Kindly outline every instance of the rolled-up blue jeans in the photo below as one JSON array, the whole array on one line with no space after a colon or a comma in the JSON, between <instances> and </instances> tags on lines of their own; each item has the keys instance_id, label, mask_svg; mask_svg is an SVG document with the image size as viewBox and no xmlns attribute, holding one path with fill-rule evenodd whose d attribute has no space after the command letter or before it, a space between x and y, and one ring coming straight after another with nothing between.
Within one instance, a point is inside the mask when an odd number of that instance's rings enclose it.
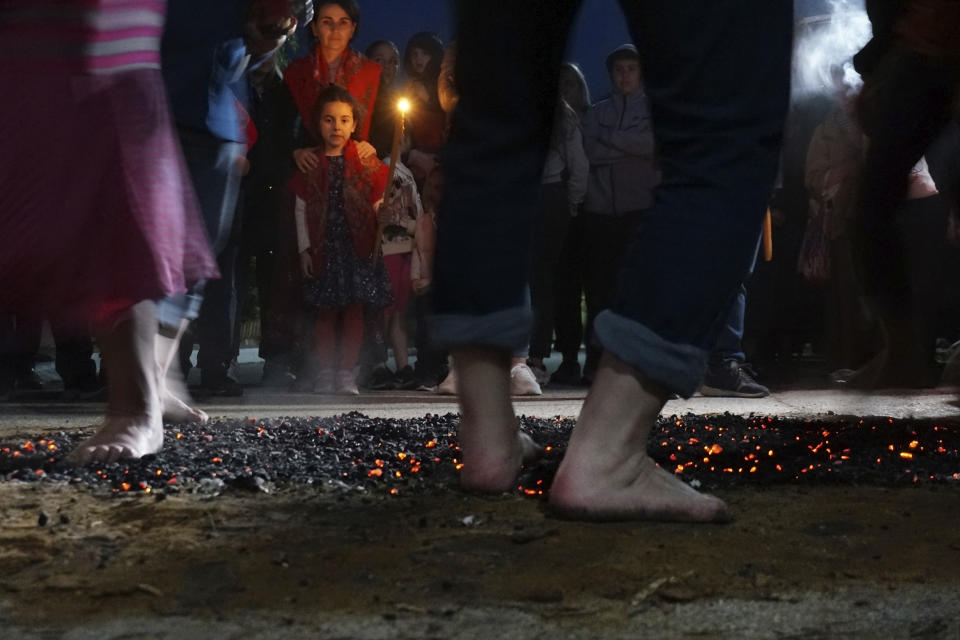
<instances>
[{"instance_id":1,"label":"rolled-up blue jeans","mask_svg":"<svg viewBox=\"0 0 960 640\"><path fill-rule=\"evenodd\" d=\"M643 226L630 242L612 307L596 317L595 339L609 352L675 393L688 396L697 389L718 332L753 258L758 231L775 176L788 101L793 3L779 0L621 0L621 5L640 51L645 87L650 103L663 178ZM461 92L444 161L444 198L438 222L436 311L430 322L436 340L451 349L481 345L513 352L529 339L530 313L524 293L539 178L549 138L557 91L557 74L578 0L527 0L521 3L466 0L459 3L457 76ZM497 33L496 46L489 46L491 33Z\"/></svg>"}]
</instances>

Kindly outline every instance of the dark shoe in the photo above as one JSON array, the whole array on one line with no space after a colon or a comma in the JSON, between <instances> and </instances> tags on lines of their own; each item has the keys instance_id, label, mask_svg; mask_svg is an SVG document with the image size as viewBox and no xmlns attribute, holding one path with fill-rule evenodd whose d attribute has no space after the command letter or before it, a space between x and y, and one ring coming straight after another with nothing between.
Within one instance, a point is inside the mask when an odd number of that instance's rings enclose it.
<instances>
[{"instance_id":1,"label":"dark shoe","mask_svg":"<svg viewBox=\"0 0 960 640\"><path fill-rule=\"evenodd\" d=\"M408 365L397 371L394 377L396 389L405 390L414 390L417 386L417 380L416 380L413 368L409 365Z\"/></svg>"},{"instance_id":2,"label":"dark shoe","mask_svg":"<svg viewBox=\"0 0 960 640\"><path fill-rule=\"evenodd\" d=\"M39 391L43 389L43 384L39 376L34 369L31 368L17 376L15 382L16 389L20 391Z\"/></svg>"},{"instance_id":3,"label":"dark shoe","mask_svg":"<svg viewBox=\"0 0 960 640\"><path fill-rule=\"evenodd\" d=\"M261 386L271 388L289 388L294 381L294 377L285 362L274 362L268 359L264 364L261 380Z\"/></svg>"},{"instance_id":4,"label":"dark shoe","mask_svg":"<svg viewBox=\"0 0 960 640\"><path fill-rule=\"evenodd\" d=\"M395 374L386 366L380 365L372 371L364 386L368 389L377 391L397 389Z\"/></svg>"},{"instance_id":5,"label":"dark shoe","mask_svg":"<svg viewBox=\"0 0 960 640\"><path fill-rule=\"evenodd\" d=\"M438 376L420 376L418 375L414 384L413 390L428 392L435 392L441 380Z\"/></svg>"},{"instance_id":6,"label":"dark shoe","mask_svg":"<svg viewBox=\"0 0 960 640\"><path fill-rule=\"evenodd\" d=\"M551 374L549 379L550 383L565 386L579 386L581 383L581 375L579 363L575 361L564 360L553 374Z\"/></svg>"},{"instance_id":7,"label":"dark shoe","mask_svg":"<svg viewBox=\"0 0 960 640\"><path fill-rule=\"evenodd\" d=\"M69 401L92 402L101 402L106 400L106 386L100 377L93 373L64 381L64 386L63 399Z\"/></svg>"},{"instance_id":8,"label":"dark shoe","mask_svg":"<svg viewBox=\"0 0 960 640\"><path fill-rule=\"evenodd\" d=\"M748 364L731 359L723 361L719 366L708 368L700 389L701 394L705 396L718 397L760 398L770 395L769 389L755 380L756 374Z\"/></svg>"},{"instance_id":9,"label":"dark shoe","mask_svg":"<svg viewBox=\"0 0 960 640\"><path fill-rule=\"evenodd\" d=\"M228 397L238 397L243 395L243 389L239 382L228 375L224 372L220 371L215 372L201 371L201 383L202 391L210 395Z\"/></svg>"}]
</instances>

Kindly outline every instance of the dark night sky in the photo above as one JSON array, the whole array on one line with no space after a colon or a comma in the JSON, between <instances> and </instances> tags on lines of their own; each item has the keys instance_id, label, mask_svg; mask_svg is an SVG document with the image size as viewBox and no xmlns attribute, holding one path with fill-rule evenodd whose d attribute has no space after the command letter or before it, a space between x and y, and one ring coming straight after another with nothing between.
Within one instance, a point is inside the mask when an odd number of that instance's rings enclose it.
<instances>
[{"instance_id":1,"label":"dark night sky","mask_svg":"<svg viewBox=\"0 0 960 640\"><path fill-rule=\"evenodd\" d=\"M360 0L362 15L361 29L355 41L356 48L362 51L371 41L382 38L392 40L402 49L407 39L417 31L435 31L445 42L453 37L453 0L417 0L413 1L383 0ZM579 19L571 35L568 58L580 64L586 74L593 98L597 99L607 92L608 84L603 59L610 50L630 40L617 0L584 0ZM796 12L799 17L829 12L830 0L796 0ZM862 8L862 0L832 0L838 4ZM490 44L495 45L495 34Z\"/></svg>"}]
</instances>

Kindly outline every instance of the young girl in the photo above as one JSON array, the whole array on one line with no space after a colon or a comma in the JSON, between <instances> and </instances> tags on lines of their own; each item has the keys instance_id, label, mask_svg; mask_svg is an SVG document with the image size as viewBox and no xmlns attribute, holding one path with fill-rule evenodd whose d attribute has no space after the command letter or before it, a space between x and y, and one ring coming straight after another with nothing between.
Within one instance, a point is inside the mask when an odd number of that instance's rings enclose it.
<instances>
[{"instance_id":1,"label":"young girl","mask_svg":"<svg viewBox=\"0 0 960 640\"><path fill-rule=\"evenodd\" d=\"M318 149L319 165L307 173L297 173L290 184L296 198L295 213L301 271L304 277L303 295L305 304L316 309L315 342L316 373L314 392L358 394L354 373L363 335L364 307L380 308L392 302L390 283L379 254L373 255L378 227L376 215L386 186L388 168L373 156L361 160L353 137L359 120L359 106L347 90L334 85L320 92L315 109L315 120L322 142Z\"/></svg>"}]
</instances>

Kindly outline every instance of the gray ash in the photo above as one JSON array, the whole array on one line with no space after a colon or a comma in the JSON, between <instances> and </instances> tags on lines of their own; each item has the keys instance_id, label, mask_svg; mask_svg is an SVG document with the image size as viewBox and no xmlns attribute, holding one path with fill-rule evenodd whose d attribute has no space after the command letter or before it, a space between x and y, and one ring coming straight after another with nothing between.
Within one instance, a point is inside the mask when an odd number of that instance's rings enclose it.
<instances>
[{"instance_id":1,"label":"gray ash","mask_svg":"<svg viewBox=\"0 0 960 640\"><path fill-rule=\"evenodd\" d=\"M204 425L167 425L165 445L161 453L140 460L72 468L63 459L88 433L62 432L33 439L0 442L0 479L30 482L45 479L84 485L118 494L129 492L164 494L171 491L265 490L270 487L301 488L311 485L398 495L455 487L462 459L455 435L459 417L452 413L405 420L371 418L357 412L331 418L295 418L217 421ZM957 482L960 471L960 424L914 420L870 419L802 420L771 417L705 416L691 415L661 419L651 435L649 450L658 463L690 483L706 488L783 483L842 483L897 484ZM541 459L523 469L516 491L537 497L547 490L564 451L574 420L522 417L520 425L547 449Z\"/></svg>"}]
</instances>

